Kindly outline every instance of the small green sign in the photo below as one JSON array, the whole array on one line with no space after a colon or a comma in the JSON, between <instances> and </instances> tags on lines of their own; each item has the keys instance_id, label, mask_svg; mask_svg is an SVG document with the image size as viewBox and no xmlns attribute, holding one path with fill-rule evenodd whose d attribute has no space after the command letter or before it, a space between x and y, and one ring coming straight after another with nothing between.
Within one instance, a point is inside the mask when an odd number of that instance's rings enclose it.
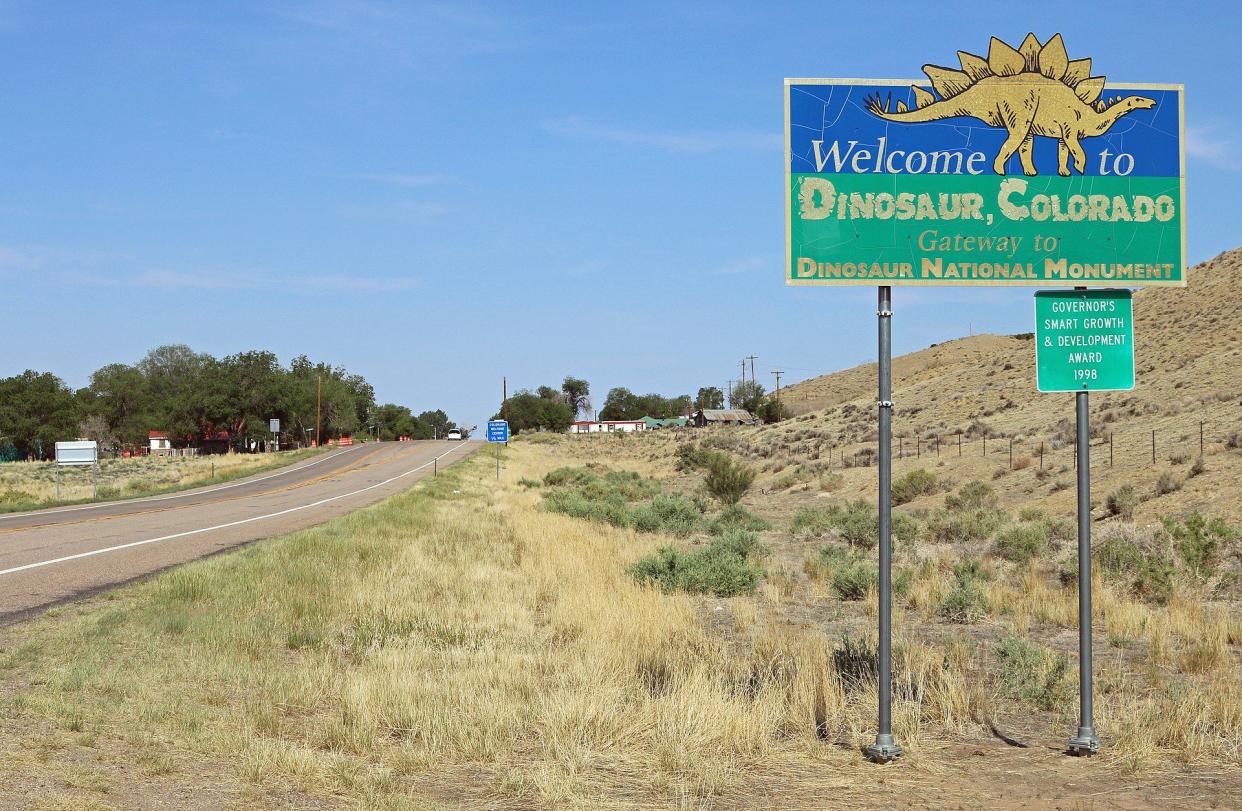
<instances>
[{"instance_id":1,"label":"small green sign","mask_svg":"<svg viewBox=\"0 0 1242 811\"><path fill-rule=\"evenodd\" d=\"M1038 291L1035 296L1037 360L1037 389L1042 392L1125 390L1134 389L1135 373L1133 338L1132 295L1130 290L1074 290L1070 291Z\"/></svg>"}]
</instances>

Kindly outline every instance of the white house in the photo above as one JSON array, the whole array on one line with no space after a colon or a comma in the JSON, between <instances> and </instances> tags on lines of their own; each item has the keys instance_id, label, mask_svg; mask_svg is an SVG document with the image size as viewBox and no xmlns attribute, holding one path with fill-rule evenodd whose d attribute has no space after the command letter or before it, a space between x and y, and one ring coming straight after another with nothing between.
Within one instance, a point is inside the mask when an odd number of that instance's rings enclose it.
<instances>
[{"instance_id":1,"label":"white house","mask_svg":"<svg viewBox=\"0 0 1242 811\"><path fill-rule=\"evenodd\" d=\"M151 455L167 455L171 449L171 441L168 433L159 431L149 431L149 449Z\"/></svg>"},{"instance_id":2,"label":"white house","mask_svg":"<svg viewBox=\"0 0 1242 811\"><path fill-rule=\"evenodd\" d=\"M582 421L574 422L567 431L572 434L593 433L635 432L648 430L646 424L643 420L633 420L619 421Z\"/></svg>"}]
</instances>

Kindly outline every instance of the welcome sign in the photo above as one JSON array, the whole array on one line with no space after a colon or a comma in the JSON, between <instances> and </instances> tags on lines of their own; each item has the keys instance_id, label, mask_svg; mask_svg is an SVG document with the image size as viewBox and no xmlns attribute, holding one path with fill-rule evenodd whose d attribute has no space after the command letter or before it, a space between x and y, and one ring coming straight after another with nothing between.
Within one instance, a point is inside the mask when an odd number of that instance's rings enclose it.
<instances>
[{"instance_id":1,"label":"welcome sign","mask_svg":"<svg viewBox=\"0 0 1242 811\"><path fill-rule=\"evenodd\" d=\"M1131 287L1186 284L1183 92L1181 85L1107 84L1088 58L1070 59L1059 33L1043 44L1031 33L1016 49L993 37L985 57L959 50L957 67L924 66L928 81L836 79L787 79L785 83L786 141L786 282L795 285L1017 285Z\"/></svg>"}]
</instances>

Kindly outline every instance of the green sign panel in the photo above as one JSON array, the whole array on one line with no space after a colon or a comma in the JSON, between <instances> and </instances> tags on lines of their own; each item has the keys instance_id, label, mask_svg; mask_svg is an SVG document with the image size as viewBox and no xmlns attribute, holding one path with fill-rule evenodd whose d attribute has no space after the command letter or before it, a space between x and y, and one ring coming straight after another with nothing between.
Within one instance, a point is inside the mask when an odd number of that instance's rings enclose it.
<instances>
[{"instance_id":1,"label":"green sign panel","mask_svg":"<svg viewBox=\"0 0 1242 811\"><path fill-rule=\"evenodd\" d=\"M1031 34L1016 48L994 37L982 56L959 50L960 66L925 65L926 81L850 79L787 79L785 85L786 133L786 284L795 285L997 285L1133 287L1186 284L1184 150L1181 85L1107 83L1089 58L1070 58L1059 34L1042 41Z\"/></svg>"},{"instance_id":2,"label":"green sign panel","mask_svg":"<svg viewBox=\"0 0 1242 811\"><path fill-rule=\"evenodd\" d=\"M1040 291L1035 294L1037 361L1037 389L1042 392L1067 392L1133 389L1135 381L1131 290L1073 290L1069 291Z\"/></svg>"}]
</instances>

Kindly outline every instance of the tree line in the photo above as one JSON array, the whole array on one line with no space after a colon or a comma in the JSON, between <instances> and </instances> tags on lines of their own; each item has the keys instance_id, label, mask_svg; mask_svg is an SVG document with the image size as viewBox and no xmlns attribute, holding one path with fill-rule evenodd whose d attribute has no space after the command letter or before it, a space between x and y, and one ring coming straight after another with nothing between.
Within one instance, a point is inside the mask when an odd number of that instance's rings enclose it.
<instances>
[{"instance_id":1,"label":"tree line","mask_svg":"<svg viewBox=\"0 0 1242 811\"><path fill-rule=\"evenodd\" d=\"M588 418L592 416L589 381L572 376L566 376L560 388L543 385L533 391L521 389L503 403L492 419L507 419L514 434L526 430L565 431L579 417ZM609 390L596 418L602 421L628 421L649 417L664 419L686 416L700 409L720 409L725 407L726 394L716 387L701 387L694 398L687 394L668 397L657 393L637 394L624 387L616 387ZM728 399L730 407L745 409L766 421L775 421L783 416L775 401L759 383L743 382L730 391Z\"/></svg>"},{"instance_id":2,"label":"tree line","mask_svg":"<svg viewBox=\"0 0 1242 811\"><path fill-rule=\"evenodd\" d=\"M297 356L284 368L273 352L257 350L217 358L182 345L156 347L135 364L113 363L94 371L87 386L75 391L53 373L30 371L0 380L0 460L19 458L46 459L53 455L55 442L76 438L95 439L107 453L148 445L148 431L166 431L175 445L195 445L207 439L227 436L231 446L240 450L253 441L270 441L269 419L278 418L287 441L307 442L315 436L317 402L321 438L370 434L389 441L401 436L432 438L456 427L440 409L415 415L407 406L376 403L374 389L361 375L349 373L346 368Z\"/></svg>"}]
</instances>

